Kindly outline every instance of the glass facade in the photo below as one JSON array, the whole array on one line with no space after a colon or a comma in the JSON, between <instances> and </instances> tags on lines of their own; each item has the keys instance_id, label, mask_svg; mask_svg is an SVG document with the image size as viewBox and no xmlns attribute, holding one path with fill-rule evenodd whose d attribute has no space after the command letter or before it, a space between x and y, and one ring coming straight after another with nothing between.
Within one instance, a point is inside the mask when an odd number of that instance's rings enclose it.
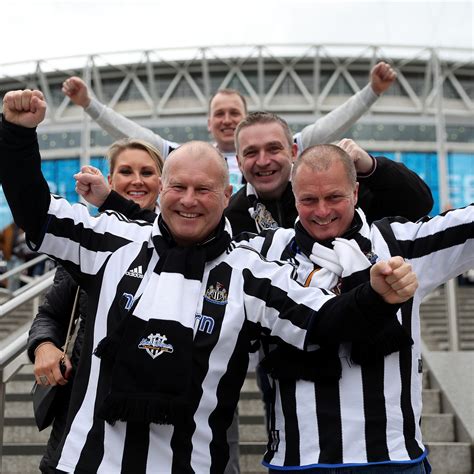
<instances>
[{"instance_id":1,"label":"glass facade","mask_svg":"<svg viewBox=\"0 0 474 474\"><path fill-rule=\"evenodd\" d=\"M449 153L447 159L447 167L449 178L449 206L454 207L461 207L474 202L474 154L458 153ZM437 214L442 211L439 199L439 180L437 157L436 153L404 152L400 153L390 152L380 152L375 149L369 152L375 156L382 155L403 163L409 168L417 173L428 185L432 192L435 202L431 215ZM70 159L45 160L42 164L42 170L52 192L65 197L71 202L78 202L78 197L75 191L75 182L73 176L79 169L79 157ZM4 194L0 191L0 230L8 225L12 219ZM101 170L105 177L108 173L108 163L104 157L91 157L91 164Z\"/></svg>"}]
</instances>

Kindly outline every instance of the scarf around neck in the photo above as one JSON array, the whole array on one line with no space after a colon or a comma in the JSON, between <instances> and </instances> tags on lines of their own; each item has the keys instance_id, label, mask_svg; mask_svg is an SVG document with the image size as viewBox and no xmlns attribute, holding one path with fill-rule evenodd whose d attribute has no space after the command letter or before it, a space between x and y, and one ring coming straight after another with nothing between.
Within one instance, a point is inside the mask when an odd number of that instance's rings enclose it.
<instances>
[{"instance_id":1,"label":"scarf around neck","mask_svg":"<svg viewBox=\"0 0 474 474\"><path fill-rule=\"evenodd\" d=\"M276 229L280 226L278 224L264 204L260 201L256 191L254 187L250 183L246 183L246 193L247 199L249 203L248 211L251 217L254 221L257 229L257 234L265 230Z\"/></svg>"},{"instance_id":2,"label":"scarf around neck","mask_svg":"<svg viewBox=\"0 0 474 474\"><path fill-rule=\"evenodd\" d=\"M352 223L349 229L343 236L317 242L307 232L299 221L295 224L295 240L298 250L314 263L317 270L309 285L331 290L337 294L347 292L370 279L370 268L379 259L373 251L370 236L370 228L362 210L356 209ZM299 351L282 344L274 351L270 352L262 362L263 367L275 378L303 379L313 381L323 378L340 378L342 370L338 354L338 345L324 346L314 351L307 352ZM376 324L374 334L365 342L352 343L351 352L352 361L361 365L370 365L382 357L412 345L414 342L396 318L380 318L380 322Z\"/></svg>"},{"instance_id":3,"label":"scarf around neck","mask_svg":"<svg viewBox=\"0 0 474 474\"><path fill-rule=\"evenodd\" d=\"M151 271L141 296L137 298L128 315L124 317L115 331L100 342L94 353L112 370L110 391L99 410L99 416L111 424L118 420L149 423L176 424L185 420L188 413L192 372L193 332L196 310L202 298L201 283L206 263L222 255L228 247L231 240L229 223L223 217L214 235L202 243L187 247L178 246L161 216L159 214L152 239L159 259Z\"/></svg>"}]
</instances>

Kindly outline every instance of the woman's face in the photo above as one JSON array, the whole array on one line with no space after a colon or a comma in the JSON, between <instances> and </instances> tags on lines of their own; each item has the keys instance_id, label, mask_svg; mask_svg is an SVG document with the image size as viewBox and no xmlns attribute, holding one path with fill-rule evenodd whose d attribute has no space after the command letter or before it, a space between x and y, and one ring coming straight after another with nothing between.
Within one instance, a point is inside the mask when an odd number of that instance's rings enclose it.
<instances>
[{"instance_id":1,"label":"woman's face","mask_svg":"<svg viewBox=\"0 0 474 474\"><path fill-rule=\"evenodd\" d=\"M132 200L144 209L154 210L160 189L160 184L159 180L160 174L158 169L154 161L146 151L138 149L126 149L119 153L116 158L113 174L108 176L110 187L124 197Z\"/></svg>"}]
</instances>

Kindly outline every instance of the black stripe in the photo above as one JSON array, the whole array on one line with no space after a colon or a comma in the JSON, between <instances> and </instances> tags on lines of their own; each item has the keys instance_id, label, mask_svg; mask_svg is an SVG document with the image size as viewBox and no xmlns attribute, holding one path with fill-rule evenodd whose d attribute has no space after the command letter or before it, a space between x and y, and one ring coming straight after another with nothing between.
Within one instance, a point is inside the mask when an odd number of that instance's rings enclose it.
<instances>
[{"instance_id":1,"label":"black stripe","mask_svg":"<svg viewBox=\"0 0 474 474\"><path fill-rule=\"evenodd\" d=\"M149 444L149 436L150 428L149 424L132 422L127 422L126 437L124 447L124 455L122 460L121 473L125 474L146 472Z\"/></svg>"},{"instance_id":2,"label":"black stripe","mask_svg":"<svg viewBox=\"0 0 474 474\"><path fill-rule=\"evenodd\" d=\"M264 234L265 236L264 242L260 251L261 255L265 257L267 256L269 249L270 249L274 239L275 235L277 229L273 229L265 232L266 233L261 233L261 235Z\"/></svg>"},{"instance_id":3,"label":"black stripe","mask_svg":"<svg viewBox=\"0 0 474 474\"><path fill-rule=\"evenodd\" d=\"M83 223L79 223L75 224L73 220L69 218L58 218L55 216L51 216L47 231L51 234L57 237L62 237L79 244L85 249L96 252L112 252L129 243L130 240L115 235L108 232L103 233L98 233L89 228L85 228Z\"/></svg>"},{"instance_id":4,"label":"black stripe","mask_svg":"<svg viewBox=\"0 0 474 474\"><path fill-rule=\"evenodd\" d=\"M88 290L88 313L85 322L85 331L82 348L80 354L80 359L74 381L74 388L72 391L65 434L69 434L71 424L79 409L84 399L86 394L91 366L91 361L93 350L93 334L97 310L98 296L101 288L105 267L104 265L97 276L96 285L91 286ZM82 448L81 454L76 465L76 471L80 472L81 469L87 472L96 472L102 460L104 452L104 426L103 421L95 419ZM60 447L57 452L60 453L64 443L64 437ZM96 401L99 396L99 391L96 395Z\"/></svg>"},{"instance_id":5,"label":"black stripe","mask_svg":"<svg viewBox=\"0 0 474 474\"><path fill-rule=\"evenodd\" d=\"M299 428L297 419L296 402L296 381L286 380L284 381L280 381L280 389L282 409L285 422L285 454L284 465L291 466L300 466L300 443Z\"/></svg>"},{"instance_id":6,"label":"black stripe","mask_svg":"<svg viewBox=\"0 0 474 474\"><path fill-rule=\"evenodd\" d=\"M340 411L338 414L334 413L334 407L340 407L339 381L332 382L327 381L315 384L315 392L317 419L319 435L320 450L319 463L335 464L343 462L342 425Z\"/></svg>"},{"instance_id":7,"label":"black stripe","mask_svg":"<svg viewBox=\"0 0 474 474\"><path fill-rule=\"evenodd\" d=\"M370 366L361 368L364 405L365 431L365 437L367 457L368 462L386 461L389 458L386 431L387 421L384 390L384 360L382 357L380 360L372 362Z\"/></svg>"},{"instance_id":8,"label":"black stripe","mask_svg":"<svg viewBox=\"0 0 474 474\"><path fill-rule=\"evenodd\" d=\"M266 306L275 309L279 312L279 318L289 320L295 325L303 329L307 328L311 318L314 314L314 310L302 304L298 304L288 296L285 291L272 285L271 280L267 278L260 278L256 277L247 269L243 269L242 274L244 278L244 292L248 295L253 296L262 300L262 295L265 295Z\"/></svg>"},{"instance_id":9,"label":"black stripe","mask_svg":"<svg viewBox=\"0 0 474 474\"><path fill-rule=\"evenodd\" d=\"M376 222L376 226L379 228L385 239L389 236L388 241L391 255L402 255L406 258L412 259L422 257L430 254L434 252L450 248L454 246L464 244L468 240L474 238L474 229L471 223L460 224L440 231L424 237L418 237L413 240L395 240L390 224L396 222L407 222L402 219L384 219Z\"/></svg>"},{"instance_id":10,"label":"black stripe","mask_svg":"<svg viewBox=\"0 0 474 474\"><path fill-rule=\"evenodd\" d=\"M193 361L190 412L195 414L203 395L203 382L209 370L209 359L219 339L223 320L227 308L227 304L217 304L203 298L202 316L213 318L212 330L209 334L207 325L196 330L193 343ZM191 440L196 428L195 421L191 418L185 426L180 426L175 430L171 440L171 445L173 452L173 461L172 472L178 474L190 471L191 456L193 448ZM228 446L226 442L226 429L232 423L233 411L228 410L220 419L221 413L213 414L215 424L213 432L213 444L211 444L211 457L215 456L210 472L223 472L228 461ZM216 289L218 283L228 293L232 270L227 264L221 263L209 273L206 288L210 288L211 284ZM232 403L236 406L237 400L227 400L227 404ZM238 400L239 390L235 390L235 396ZM201 318L196 324L203 320Z\"/></svg>"},{"instance_id":11,"label":"black stripe","mask_svg":"<svg viewBox=\"0 0 474 474\"><path fill-rule=\"evenodd\" d=\"M416 425L417 421L414 416L412 404L411 382L412 376L412 352L411 347L400 351L399 359L400 357L401 389L401 409L403 417L403 429L406 448L411 459L418 458L423 452L415 439L416 433ZM402 325L411 336L411 324L413 299L409 301L403 305L401 309L402 315Z\"/></svg>"},{"instance_id":12,"label":"black stripe","mask_svg":"<svg viewBox=\"0 0 474 474\"><path fill-rule=\"evenodd\" d=\"M257 367L257 375L260 379L261 388L266 416L266 426L268 435L267 450L264 456L264 461L270 463L273 457L274 453L278 451L279 444L279 440L274 439L274 436L277 435L276 424L276 418L275 411L277 390L275 381L268 376L258 365Z\"/></svg>"}]
</instances>

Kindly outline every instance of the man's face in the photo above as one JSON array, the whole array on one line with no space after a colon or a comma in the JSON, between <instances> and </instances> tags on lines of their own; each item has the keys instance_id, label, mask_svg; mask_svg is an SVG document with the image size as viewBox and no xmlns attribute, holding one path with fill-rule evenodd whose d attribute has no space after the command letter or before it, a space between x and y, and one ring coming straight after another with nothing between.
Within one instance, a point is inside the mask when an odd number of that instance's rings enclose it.
<instances>
[{"instance_id":1,"label":"man's face","mask_svg":"<svg viewBox=\"0 0 474 474\"><path fill-rule=\"evenodd\" d=\"M222 171L218 164L215 156L208 157L197 151L185 146L175 151L170 159L167 175L162 182L162 190L160 196L160 208L162 216L177 244L185 246L201 242L214 232L228 204L232 191L232 186L223 186Z\"/></svg>"},{"instance_id":2,"label":"man's face","mask_svg":"<svg viewBox=\"0 0 474 474\"><path fill-rule=\"evenodd\" d=\"M210 106L210 110L208 120L208 130L214 138L217 144L218 149L222 152L235 152L234 133L238 124L245 116L245 110L244 105L240 97L236 94L226 94L218 93L213 99Z\"/></svg>"},{"instance_id":3,"label":"man's face","mask_svg":"<svg viewBox=\"0 0 474 474\"><path fill-rule=\"evenodd\" d=\"M308 233L316 240L323 240L341 236L349 228L354 216L354 209L357 202L358 182L354 189L345 173L343 166L340 162L335 162L327 171L315 171L303 164L297 170L292 183L296 201L296 205L301 223Z\"/></svg>"},{"instance_id":4,"label":"man's face","mask_svg":"<svg viewBox=\"0 0 474 474\"><path fill-rule=\"evenodd\" d=\"M285 189L290 178L291 168L297 153L297 145L289 143L282 126L277 122L257 124L246 127L241 130L238 137L239 151L238 159L240 168L245 178L255 189L259 197L266 199L275 199L280 197Z\"/></svg>"}]
</instances>

